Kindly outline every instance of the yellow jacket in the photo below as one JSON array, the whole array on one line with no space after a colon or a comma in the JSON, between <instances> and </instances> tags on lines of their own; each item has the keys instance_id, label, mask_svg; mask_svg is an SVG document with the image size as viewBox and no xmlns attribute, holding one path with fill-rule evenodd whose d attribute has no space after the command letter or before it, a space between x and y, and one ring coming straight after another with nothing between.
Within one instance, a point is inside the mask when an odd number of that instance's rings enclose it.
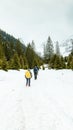
<instances>
[{"instance_id":1,"label":"yellow jacket","mask_svg":"<svg viewBox=\"0 0 73 130\"><path fill-rule=\"evenodd\" d=\"M31 78L31 73L28 69L25 73L25 77L27 78Z\"/></svg>"}]
</instances>

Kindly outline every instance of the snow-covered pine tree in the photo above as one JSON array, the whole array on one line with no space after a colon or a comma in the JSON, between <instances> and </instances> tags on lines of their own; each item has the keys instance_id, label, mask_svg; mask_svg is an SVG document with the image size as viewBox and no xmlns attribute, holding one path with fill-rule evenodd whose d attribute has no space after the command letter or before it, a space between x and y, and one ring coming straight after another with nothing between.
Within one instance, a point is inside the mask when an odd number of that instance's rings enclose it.
<instances>
[{"instance_id":1,"label":"snow-covered pine tree","mask_svg":"<svg viewBox=\"0 0 73 130\"><path fill-rule=\"evenodd\" d=\"M50 35L47 40L47 42L45 46L44 47L44 58L47 63L48 63L51 58L52 57L54 53L54 49L52 41L50 37Z\"/></svg>"}]
</instances>

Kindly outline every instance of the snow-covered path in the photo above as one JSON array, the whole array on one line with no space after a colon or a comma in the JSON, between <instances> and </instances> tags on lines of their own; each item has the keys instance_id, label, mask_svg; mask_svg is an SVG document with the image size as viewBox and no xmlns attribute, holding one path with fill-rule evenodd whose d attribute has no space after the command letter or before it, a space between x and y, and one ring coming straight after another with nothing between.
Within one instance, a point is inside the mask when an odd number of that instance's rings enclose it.
<instances>
[{"instance_id":1,"label":"snow-covered path","mask_svg":"<svg viewBox=\"0 0 73 130\"><path fill-rule=\"evenodd\" d=\"M62 73L60 78L62 79L58 80L58 76L56 72L51 74L52 71L41 72L37 81L34 81L34 83L32 83L32 87L30 88L24 88L24 97L23 104L26 104L24 105L23 106L25 121L25 126L26 130L38 130L36 129L43 130L63 130L64 129L68 130L72 130L73 128L73 113L71 113L71 116L68 110L67 112L67 106L65 105L69 105L68 103L66 104L67 101L70 95L69 96L69 92L64 85L64 83L62 81L63 74ZM73 107L73 105L69 107L69 110L70 109L72 110ZM64 101L65 99L66 97L66 102ZM73 98L70 99L73 100ZM46 75L47 73L47 77ZM64 108L66 107L66 109Z\"/></svg>"},{"instance_id":2,"label":"snow-covered path","mask_svg":"<svg viewBox=\"0 0 73 130\"><path fill-rule=\"evenodd\" d=\"M39 73L37 81L36 79L35 81L33 77L31 80L31 87L26 87L25 85L24 70L20 70L22 71L10 71L5 73L5 72L0 73L0 129L3 130L73 130L73 80L72 82L73 72L70 70L61 70L57 71L53 70L46 70L44 71L40 70Z\"/></svg>"}]
</instances>

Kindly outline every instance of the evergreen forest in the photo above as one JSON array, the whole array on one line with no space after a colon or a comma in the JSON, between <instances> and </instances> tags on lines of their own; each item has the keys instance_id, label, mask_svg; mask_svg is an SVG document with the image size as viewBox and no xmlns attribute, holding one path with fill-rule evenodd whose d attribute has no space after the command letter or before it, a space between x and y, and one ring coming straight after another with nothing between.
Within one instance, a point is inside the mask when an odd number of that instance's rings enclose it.
<instances>
[{"instance_id":1,"label":"evergreen forest","mask_svg":"<svg viewBox=\"0 0 73 130\"><path fill-rule=\"evenodd\" d=\"M0 31L0 69L2 69L6 71L10 69L14 69L17 70L30 68L31 69L36 65L40 68L41 65L43 70L45 69L44 64L47 64L49 69L72 69L73 71L73 46L72 49L69 55L65 57L63 57L60 53L60 49L59 44L60 43L56 42L56 46L54 51L53 43L49 35L48 39L46 40L46 44L44 44L43 51L43 56L40 56L36 51L36 47L34 42L32 39L32 42L27 44L27 46L20 41L20 39L17 39L12 36L1 30Z\"/></svg>"}]
</instances>

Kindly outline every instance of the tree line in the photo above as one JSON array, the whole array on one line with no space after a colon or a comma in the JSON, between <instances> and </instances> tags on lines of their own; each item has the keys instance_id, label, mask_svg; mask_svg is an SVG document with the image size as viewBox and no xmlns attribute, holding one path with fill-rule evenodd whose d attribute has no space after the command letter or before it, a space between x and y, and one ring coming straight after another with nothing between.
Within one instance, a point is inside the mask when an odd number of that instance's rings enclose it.
<instances>
[{"instance_id":1,"label":"tree line","mask_svg":"<svg viewBox=\"0 0 73 130\"><path fill-rule=\"evenodd\" d=\"M25 69L29 68L32 69L36 64L39 68L42 64L44 70L44 64L47 64L49 69L51 68L54 69L72 69L73 71L73 45L72 48L71 52L67 57L63 57L60 52L60 49L59 44L60 43L56 42L56 45L54 50L52 39L51 41L50 35L48 38L45 44L44 43L43 52L44 52L42 58L36 51L36 49L34 41L31 41L33 42L27 44L27 46L25 46L21 43L19 39L18 38L15 42L13 38L9 40L8 39L9 39L9 35L8 34L8 38L7 40L4 40L2 35L0 33L0 69L2 69L7 71L9 69L14 69L18 70L21 69Z\"/></svg>"},{"instance_id":2,"label":"tree line","mask_svg":"<svg viewBox=\"0 0 73 130\"><path fill-rule=\"evenodd\" d=\"M39 56L38 55L35 50L35 45L33 41L31 42L33 43L28 43L28 44L25 48L25 49L23 48L21 43L19 39L18 39L14 45L13 41L3 41L1 34L0 36L0 69L6 70L11 69L17 69L15 70L23 69L32 68L36 65L40 66L42 63L42 58Z\"/></svg>"},{"instance_id":3,"label":"tree line","mask_svg":"<svg viewBox=\"0 0 73 130\"><path fill-rule=\"evenodd\" d=\"M54 50L54 48L53 43L50 37L50 35L47 40L46 45L44 45L44 58L43 56L44 60L44 63L48 64L48 68L57 69L72 69L73 71L73 40L72 43L72 48L70 54L67 56L63 57L60 52L59 42L57 40L56 45Z\"/></svg>"}]
</instances>

